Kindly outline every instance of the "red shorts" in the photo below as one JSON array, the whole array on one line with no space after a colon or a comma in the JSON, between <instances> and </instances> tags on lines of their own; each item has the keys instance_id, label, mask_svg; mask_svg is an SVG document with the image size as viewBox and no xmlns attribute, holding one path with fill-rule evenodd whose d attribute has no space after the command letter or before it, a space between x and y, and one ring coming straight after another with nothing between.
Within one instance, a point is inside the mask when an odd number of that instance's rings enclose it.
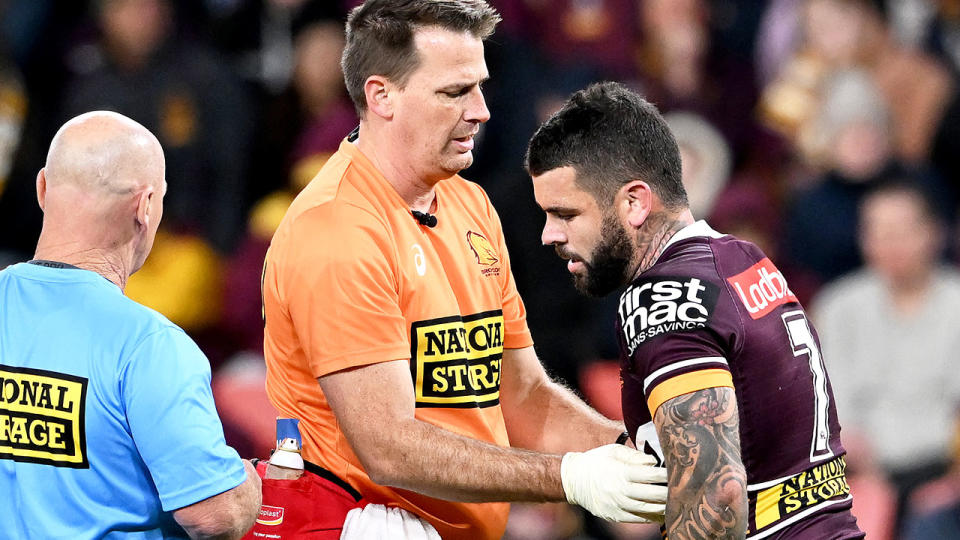
<instances>
[{"instance_id":1,"label":"red shorts","mask_svg":"<svg viewBox=\"0 0 960 540\"><path fill-rule=\"evenodd\" d=\"M272 540L289 539L338 540L347 514L351 509L364 507L366 503L355 489L332 473L314 464L306 462L303 477L294 480L264 479L267 461L258 461L256 468L262 480L262 505L257 519L252 529L244 536L242 540Z\"/></svg>"}]
</instances>

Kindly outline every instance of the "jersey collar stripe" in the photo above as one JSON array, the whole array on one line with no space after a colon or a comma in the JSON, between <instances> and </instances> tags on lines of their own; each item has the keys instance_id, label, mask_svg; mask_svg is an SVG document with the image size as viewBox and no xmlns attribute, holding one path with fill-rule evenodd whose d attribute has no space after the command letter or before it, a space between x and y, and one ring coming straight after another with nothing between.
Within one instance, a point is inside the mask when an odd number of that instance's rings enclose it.
<instances>
[{"instance_id":1,"label":"jersey collar stripe","mask_svg":"<svg viewBox=\"0 0 960 540\"><path fill-rule=\"evenodd\" d=\"M673 363L657 370L644 379L644 393L646 393L651 383L664 374L675 370L695 365L713 363L720 363L728 366L727 359L719 357L710 357L696 358Z\"/></svg>"},{"instance_id":2,"label":"jersey collar stripe","mask_svg":"<svg viewBox=\"0 0 960 540\"><path fill-rule=\"evenodd\" d=\"M703 220L698 220L676 232L670 239L661 251L662 253L673 244L682 240L699 236L713 238L719 238L725 235L714 230Z\"/></svg>"}]
</instances>

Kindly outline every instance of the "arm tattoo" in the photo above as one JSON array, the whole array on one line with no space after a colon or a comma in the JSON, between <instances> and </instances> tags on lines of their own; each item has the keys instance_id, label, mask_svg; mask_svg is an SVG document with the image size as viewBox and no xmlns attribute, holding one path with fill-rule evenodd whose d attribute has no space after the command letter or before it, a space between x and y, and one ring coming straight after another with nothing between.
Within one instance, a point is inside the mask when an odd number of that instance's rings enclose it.
<instances>
[{"instance_id":1,"label":"arm tattoo","mask_svg":"<svg viewBox=\"0 0 960 540\"><path fill-rule=\"evenodd\" d=\"M728 387L716 387L697 391L674 398L662 404L656 412L655 421L664 452L668 472L669 492L665 521L669 540L704 539L741 539L745 537L747 522L747 479L740 452L738 407L733 389Z\"/></svg>"}]
</instances>

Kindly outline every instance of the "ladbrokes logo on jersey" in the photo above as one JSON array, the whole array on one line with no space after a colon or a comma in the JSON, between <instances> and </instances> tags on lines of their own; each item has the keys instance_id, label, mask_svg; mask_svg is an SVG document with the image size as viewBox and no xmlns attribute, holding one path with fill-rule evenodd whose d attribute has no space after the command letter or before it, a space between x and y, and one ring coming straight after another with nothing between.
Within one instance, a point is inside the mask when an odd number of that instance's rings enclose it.
<instances>
[{"instance_id":1,"label":"ladbrokes logo on jersey","mask_svg":"<svg viewBox=\"0 0 960 540\"><path fill-rule=\"evenodd\" d=\"M461 408L493 406L499 404L500 369L503 350L503 311L497 310L463 317L451 317L415 322L411 329L411 371L415 387L417 407L446 407Z\"/></svg>"},{"instance_id":2,"label":"ladbrokes logo on jersey","mask_svg":"<svg viewBox=\"0 0 960 540\"><path fill-rule=\"evenodd\" d=\"M697 278L675 277L659 277L633 284L621 295L619 307L619 318L626 343L630 354L641 344L650 339L666 333L688 331L705 327L711 316L719 294L719 286Z\"/></svg>"},{"instance_id":3,"label":"ladbrokes logo on jersey","mask_svg":"<svg viewBox=\"0 0 960 540\"><path fill-rule=\"evenodd\" d=\"M765 258L742 272L727 279L753 319L758 319L768 314L776 307L789 302L799 302L796 297L789 288L785 279L769 258Z\"/></svg>"},{"instance_id":4,"label":"ladbrokes logo on jersey","mask_svg":"<svg viewBox=\"0 0 960 540\"><path fill-rule=\"evenodd\" d=\"M0 365L0 459L4 459L74 468L89 468L86 452L84 419L87 379L50 371Z\"/></svg>"}]
</instances>

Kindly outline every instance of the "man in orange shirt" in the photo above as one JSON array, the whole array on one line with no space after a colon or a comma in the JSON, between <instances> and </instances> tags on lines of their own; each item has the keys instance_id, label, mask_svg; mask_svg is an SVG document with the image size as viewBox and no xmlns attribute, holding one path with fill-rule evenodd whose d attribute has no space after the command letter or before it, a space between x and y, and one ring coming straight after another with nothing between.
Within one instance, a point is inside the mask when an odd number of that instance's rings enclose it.
<instances>
[{"instance_id":1,"label":"man in orange shirt","mask_svg":"<svg viewBox=\"0 0 960 540\"><path fill-rule=\"evenodd\" d=\"M347 87L360 116L360 124L289 208L267 254L263 283L268 394L282 415L301 419L305 458L329 471L371 503L404 510L428 521L446 539L495 539L503 535L510 501L570 501L606 519L635 522L660 520L666 495L665 471L644 454L618 444L624 426L599 415L545 373L533 349L522 302L516 290L498 216L481 188L456 174L472 163L473 137L489 116L480 87L488 77L482 41L491 34L500 16L482 0L369 0L349 15L343 66Z\"/></svg>"}]
</instances>

